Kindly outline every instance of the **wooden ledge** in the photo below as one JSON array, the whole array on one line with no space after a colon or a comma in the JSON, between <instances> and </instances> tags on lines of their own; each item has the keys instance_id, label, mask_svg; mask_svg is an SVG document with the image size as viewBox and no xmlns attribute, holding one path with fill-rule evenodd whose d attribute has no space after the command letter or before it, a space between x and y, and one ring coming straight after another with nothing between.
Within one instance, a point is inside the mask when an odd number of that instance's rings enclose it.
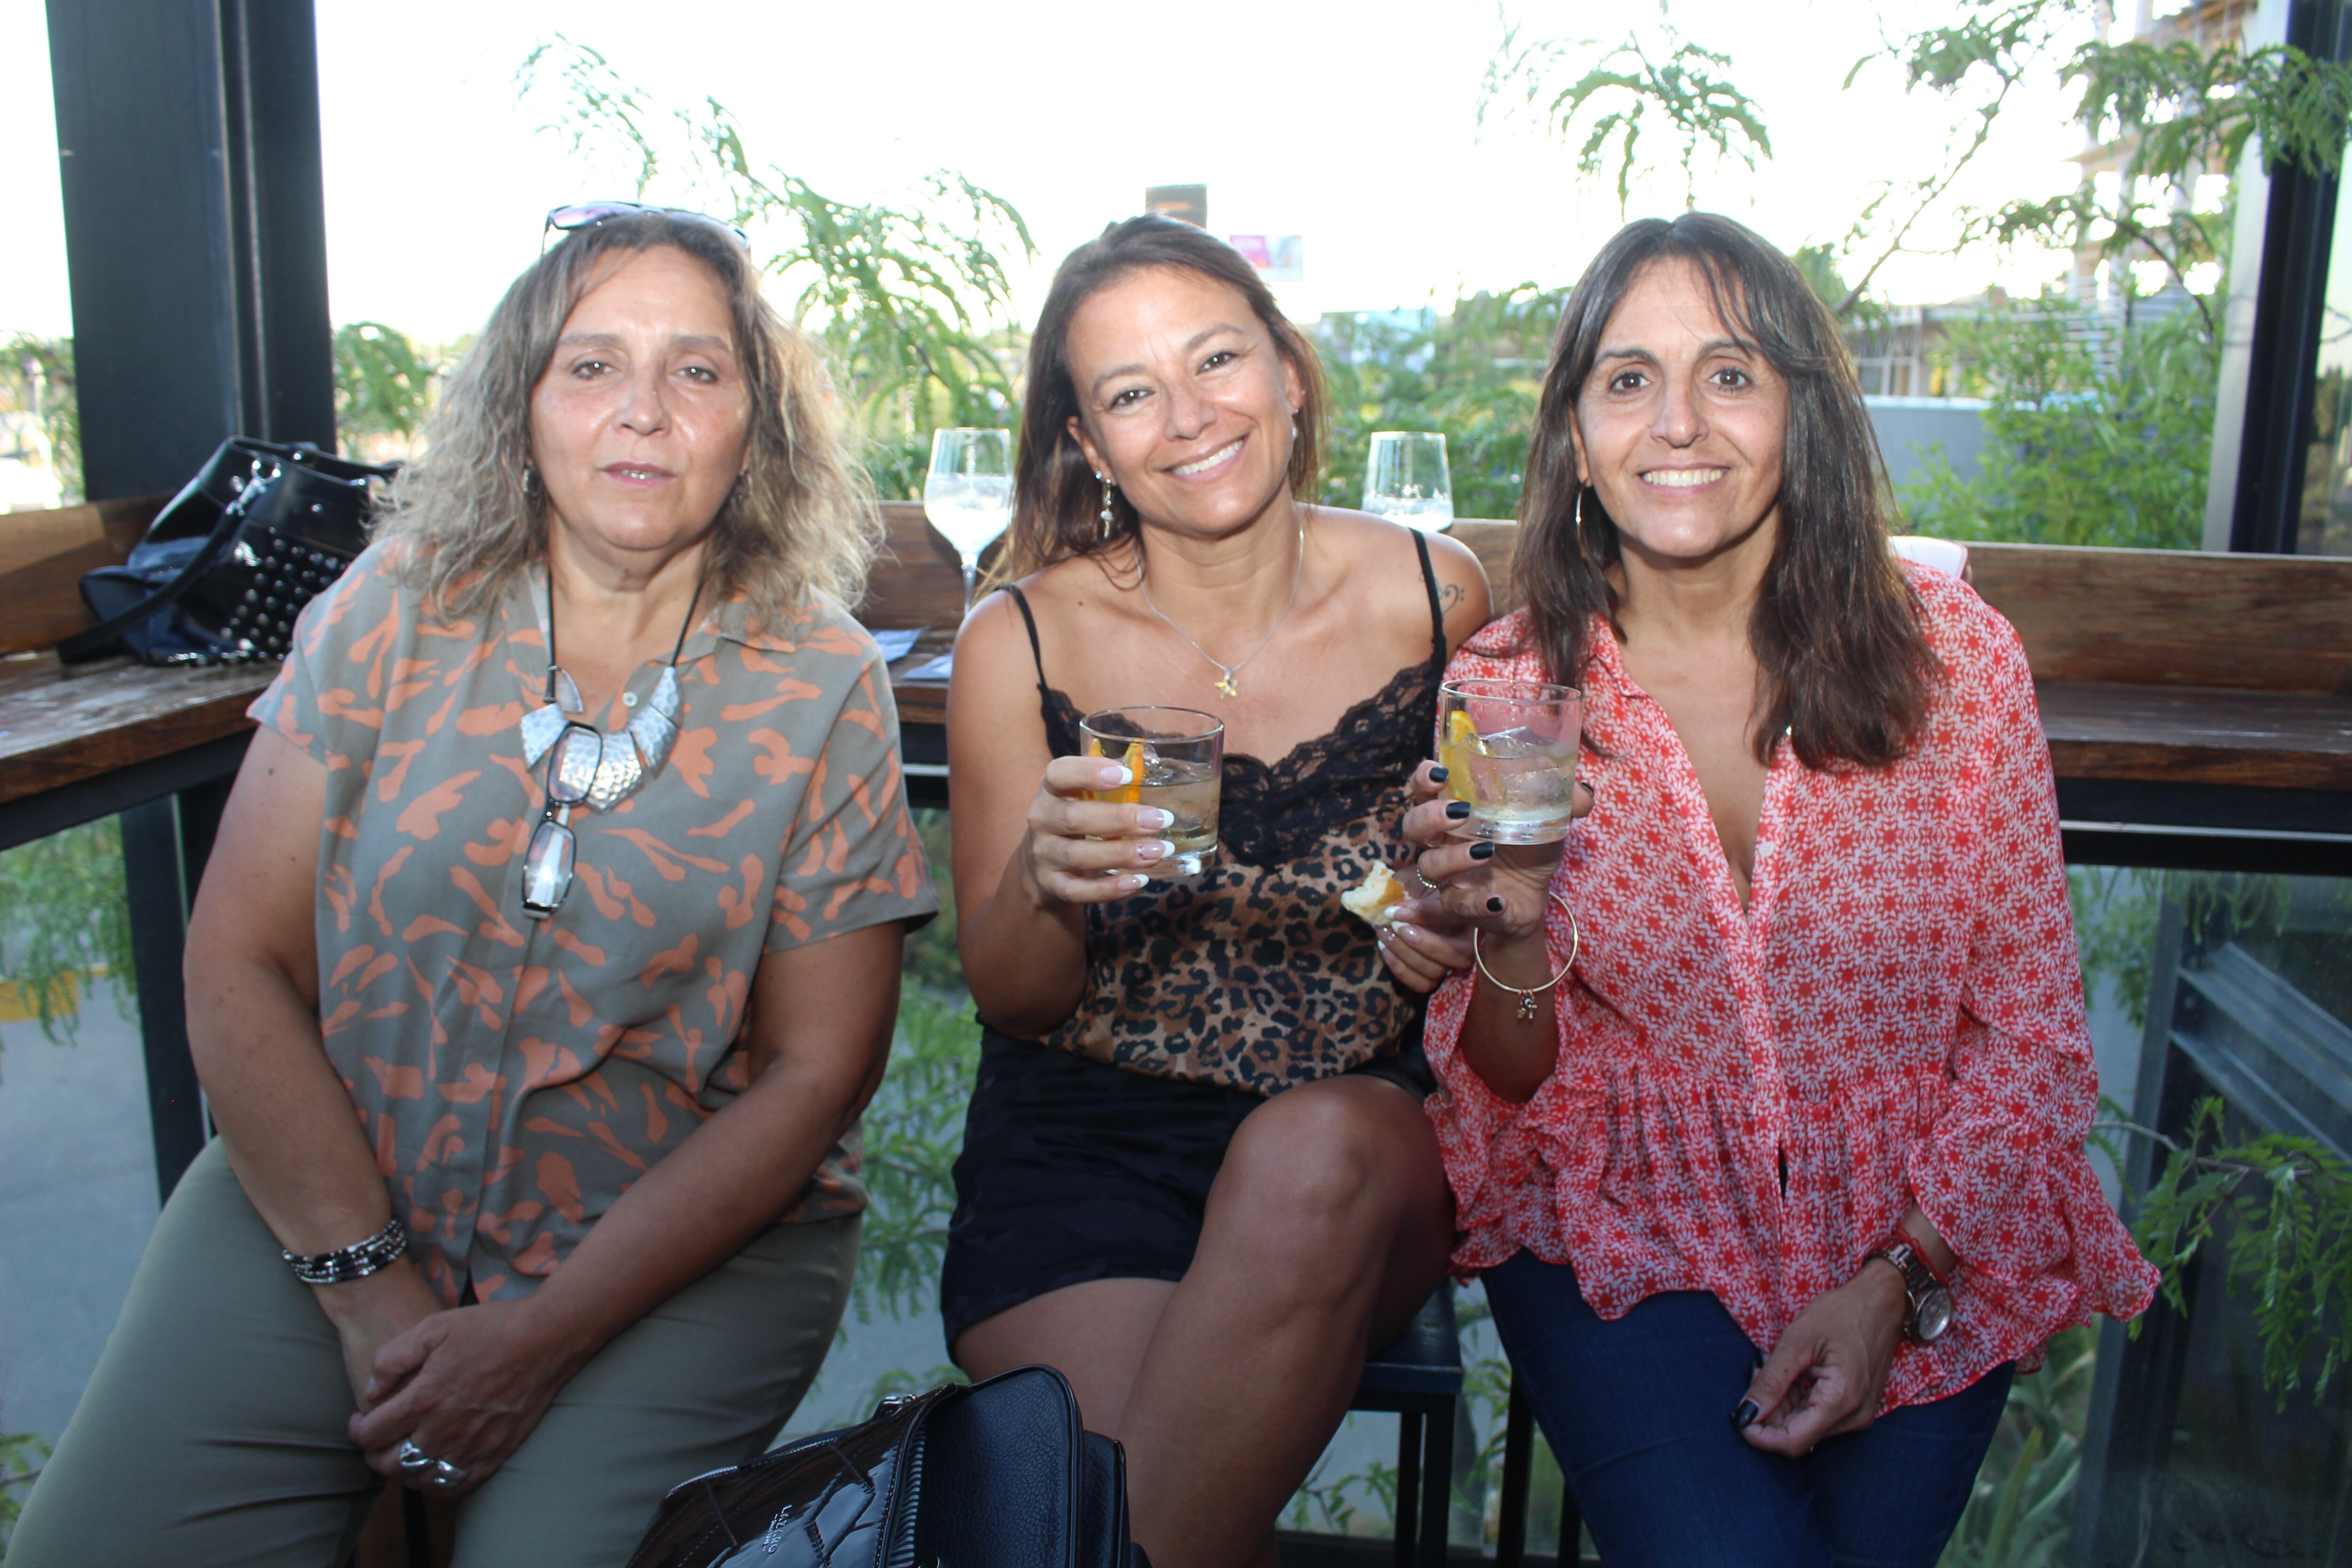
<instances>
[{"instance_id":1,"label":"wooden ledge","mask_svg":"<svg viewBox=\"0 0 2352 1568\"><path fill-rule=\"evenodd\" d=\"M2041 716L2058 777L2130 780L2352 791L2352 698L2310 693L2045 681L2036 685Z\"/></svg>"},{"instance_id":2,"label":"wooden ledge","mask_svg":"<svg viewBox=\"0 0 2352 1568\"><path fill-rule=\"evenodd\" d=\"M150 668L121 658L85 666L62 668L52 653L0 661L0 805L253 728L244 710L276 675L276 665Z\"/></svg>"}]
</instances>

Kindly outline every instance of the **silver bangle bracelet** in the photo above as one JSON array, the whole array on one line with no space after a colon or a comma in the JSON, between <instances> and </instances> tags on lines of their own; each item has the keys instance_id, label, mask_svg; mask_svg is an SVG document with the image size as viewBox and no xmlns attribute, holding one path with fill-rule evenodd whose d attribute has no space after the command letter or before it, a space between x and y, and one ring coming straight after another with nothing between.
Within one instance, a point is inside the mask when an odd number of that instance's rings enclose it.
<instances>
[{"instance_id":1,"label":"silver bangle bracelet","mask_svg":"<svg viewBox=\"0 0 2352 1568\"><path fill-rule=\"evenodd\" d=\"M280 1254L298 1279L310 1285L330 1285L360 1279L386 1267L404 1255L409 1238L397 1215L389 1218L383 1228L352 1246L320 1254L299 1256L285 1250Z\"/></svg>"}]
</instances>

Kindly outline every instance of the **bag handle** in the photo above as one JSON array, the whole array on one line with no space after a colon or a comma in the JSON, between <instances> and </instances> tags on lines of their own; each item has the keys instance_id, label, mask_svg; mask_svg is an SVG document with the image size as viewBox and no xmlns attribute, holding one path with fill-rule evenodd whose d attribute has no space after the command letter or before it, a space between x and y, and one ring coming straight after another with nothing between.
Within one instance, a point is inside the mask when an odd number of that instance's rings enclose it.
<instances>
[{"instance_id":1,"label":"bag handle","mask_svg":"<svg viewBox=\"0 0 2352 1568\"><path fill-rule=\"evenodd\" d=\"M257 480L224 508L205 544L169 582L156 588L136 605L99 624L61 640L56 650L61 664L76 664L101 657L118 641L123 632L148 620L184 596L202 575L210 569L246 521L249 497L257 495L266 485Z\"/></svg>"}]
</instances>

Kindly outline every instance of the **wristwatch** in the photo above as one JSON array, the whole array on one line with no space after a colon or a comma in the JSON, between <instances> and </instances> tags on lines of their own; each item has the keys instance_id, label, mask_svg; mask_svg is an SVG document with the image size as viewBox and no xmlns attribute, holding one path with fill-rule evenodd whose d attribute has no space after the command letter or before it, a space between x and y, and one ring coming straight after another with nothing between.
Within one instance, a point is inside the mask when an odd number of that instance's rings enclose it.
<instances>
[{"instance_id":1,"label":"wristwatch","mask_svg":"<svg viewBox=\"0 0 2352 1568\"><path fill-rule=\"evenodd\" d=\"M1868 1254L1868 1258L1886 1261L1902 1274L1907 1303L1904 1331L1919 1343L1933 1343L1949 1329L1957 1307L1948 1281L1936 1270L1918 1244L1899 1226L1888 1239Z\"/></svg>"}]
</instances>

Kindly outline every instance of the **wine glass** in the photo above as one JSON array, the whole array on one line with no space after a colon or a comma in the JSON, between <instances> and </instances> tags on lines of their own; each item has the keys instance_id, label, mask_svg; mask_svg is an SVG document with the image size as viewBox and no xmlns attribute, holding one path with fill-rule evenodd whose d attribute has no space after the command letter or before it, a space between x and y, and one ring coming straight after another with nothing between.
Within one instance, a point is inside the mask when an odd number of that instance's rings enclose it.
<instances>
[{"instance_id":1,"label":"wine glass","mask_svg":"<svg viewBox=\"0 0 2352 1568\"><path fill-rule=\"evenodd\" d=\"M971 608L980 554L1009 524L1013 508L1012 433L1004 429L956 427L937 429L922 500L928 520L957 549L963 573L965 614Z\"/></svg>"},{"instance_id":2,"label":"wine glass","mask_svg":"<svg viewBox=\"0 0 2352 1568\"><path fill-rule=\"evenodd\" d=\"M1423 432L1378 432L1371 437L1362 510L1427 531L1443 531L1452 525L1454 515L1445 439L1443 434Z\"/></svg>"}]
</instances>

